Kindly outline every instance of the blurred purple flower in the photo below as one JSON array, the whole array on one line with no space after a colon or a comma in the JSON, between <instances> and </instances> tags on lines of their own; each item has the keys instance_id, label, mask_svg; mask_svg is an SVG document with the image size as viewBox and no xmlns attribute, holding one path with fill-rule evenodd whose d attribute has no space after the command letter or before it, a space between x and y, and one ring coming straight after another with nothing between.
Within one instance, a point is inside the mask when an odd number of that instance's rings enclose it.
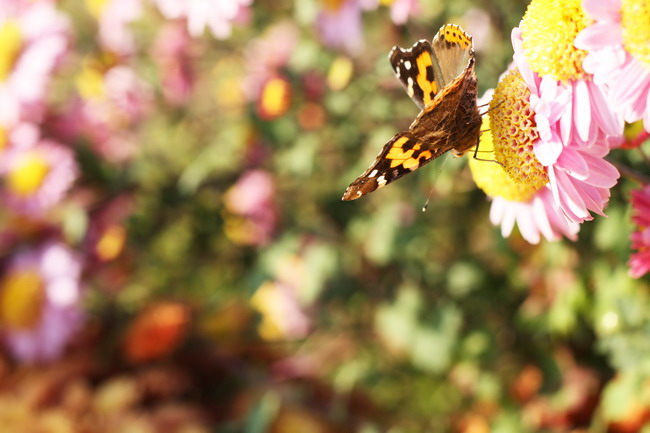
<instances>
[{"instance_id":1,"label":"blurred purple flower","mask_svg":"<svg viewBox=\"0 0 650 433\"><path fill-rule=\"evenodd\" d=\"M140 0L105 0L103 1L96 1L86 2L89 6L90 11L98 21L99 29L99 42L104 49L119 55L129 55L133 53L135 49L134 37L131 31L128 27L130 23L140 18L142 14L142 5Z\"/></svg>"},{"instance_id":2,"label":"blurred purple flower","mask_svg":"<svg viewBox=\"0 0 650 433\"><path fill-rule=\"evenodd\" d=\"M0 284L0 320L3 326L5 339L9 348L15 357L24 362L38 362L53 360L59 356L82 324L83 314L80 308L80 283L81 265L79 259L64 245L57 243L50 243L35 251L22 252L15 256L9 265Z\"/></svg>"},{"instance_id":3,"label":"blurred purple flower","mask_svg":"<svg viewBox=\"0 0 650 433\"><path fill-rule=\"evenodd\" d=\"M225 225L226 235L235 242L247 245L263 245L269 242L274 233L278 220L278 213L274 202L275 188L274 180L270 174L261 170L250 170L242 175L235 185L226 192L224 199L226 208L230 213L226 218Z\"/></svg>"},{"instance_id":4,"label":"blurred purple flower","mask_svg":"<svg viewBox=\"0 0 650 433\"><path fill-rule=\"evenodd\" d=\"M73 153L69 148L50 140L40 140L36 137L29 137L26 133L25 141L17 143L12 142L0 161L0 173L4 179L3 201L16 211L34 217L41 216L53 206L61 201L77 177L78 169ZM28 141L30 139L37 141Z\"/></svg>"},{"instance_id":5,"label":"blurred purple flower","mask_svg":"<svg viewBox=\"0 0 650 433\"><path fill-rule=\"evenodd\" d=\"M162 15L169 19L187 18L188 33L194 37L201 36L207 26L215 37L220 39L227 38L231 33L233 23L243 21L247 18L249 10L248 7L252 4L253 0L220 0L216 1L196 0L153 0Z\"/></svg>"},{"instance_id":6,"label":"blurred purple flower","mask_svg":"<svg viewBox=\"0 0 650 433\"><path fill-rule=\"evenodd\" d=\"M14 125L22 119L38 122L42 115L45 92L54 68L68 46L69 23L66 17L57 11L51 1L5 1L0 3L0 125L6 128Z\"/></svg>"},{"instance_id":7,"label":"blurred purple flower","mask_svg":"<svg viewBox=\"0 0 650 433\"><path fill-rule=\"evenodd\" d=\"M632 247L636 252L632 253L629 260L629 264L630 268L629 273L633 278L638 278L650 272L650 186L646 186L644 189L631 191L631 200L633 212L632 218L638 229L631 235Z\"/></svg>"}]
</instances>

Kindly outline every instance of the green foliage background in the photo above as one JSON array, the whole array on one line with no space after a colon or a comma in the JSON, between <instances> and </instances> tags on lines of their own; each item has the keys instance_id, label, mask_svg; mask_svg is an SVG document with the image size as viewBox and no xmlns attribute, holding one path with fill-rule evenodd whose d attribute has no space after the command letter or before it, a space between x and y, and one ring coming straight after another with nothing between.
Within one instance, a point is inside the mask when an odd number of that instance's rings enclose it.
<instances>
[{"instance_id":1,"label":"green foliage background","mask_svg":"<svg viewBox=\"0 0 650 433\"><path fill-rule=\"evenodd\" d=\"M155 88L154 111L136 127L138 155L126 165L109 164L78 142L83 184L111 198L127 193L133 197L133 212L126 222L128 236L124 255L89 277L87 302L95 337L76 345L100 358L103 381L120 371L138 370L120 360L119 344L132 317L156 300L175 299L192 307L188 336L171 356L153 363L176 366L191 378L192 391L181 397L206 413L206 424L214 432L444 432L621 431L616 422L644 420L649 408L647 378L650 368L650 305L647 279L633 280L627 276L630 226L627 192L637 185L625 179L613 190L607 216L584 224L577 240L529 246L516 232L506 240L488 221L489 201L474 185L464 158L447 157L357 202L339 201L347 185L368 166L387 139L410 123L418 111L393 76L386 56L392 45L408 46L419 38L431 38L440 25L452 21L473 32L464 21L468 10L477 8L487 13L490 40L476 57L481 92L494 86L511 59L510 31L521 19L527 2L499 0L442 2L422 0L422 13L403 26L393 25L386 7L363 13L364 51L354 56L323 46L313 23L321 4L313 0L287 1L255 0L250 23L236 27L230 39L217 40L208 35L193 42L192 63L198 78L189 104L173 108L162 101L159 75L148 49L163 19L152 11L134 25L140 51L131 64ZM298 43L283 71L292 87L288 112L274 119L262 119L254 103L231 97L225 90L234 83L243 84L251 45L284 19L298 28ZM273 201L279 218L271 241L262 245L244 245L226 235L230 212L226 209L227 193L245 171L255 168L270 172L275 186ZM263 338L258 329L265 317L250 302L264 284L281 280L286 272L294 276L297 301L310 321L309 332L299 337ZM79 30L76 61L99 50L92 42L93 21L70 0L62 3ZM352 63L352 77L341 90L333 90L326 82L334 63L341 58ZM63 216L65 238L73 244L82 242L79 208L70 204ZM325 120L320 127L306 131L297 119L308 100L324 108ZM639 165L634 155L614 154L612 158ZM433 186L427 212L419 211ZM309 96L309 86L319 86L318 97ZM251 164L250 151L263 155ZM61 77L58 89L70 84Z\"/></svg>"}]
</instances>

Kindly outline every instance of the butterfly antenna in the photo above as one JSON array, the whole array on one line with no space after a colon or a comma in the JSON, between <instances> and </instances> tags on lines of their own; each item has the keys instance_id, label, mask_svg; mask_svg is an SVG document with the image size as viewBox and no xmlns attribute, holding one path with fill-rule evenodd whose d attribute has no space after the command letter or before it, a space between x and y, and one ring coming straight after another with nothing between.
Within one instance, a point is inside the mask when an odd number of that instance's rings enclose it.
<instances>
[{"instance_id":1,"label":"butterfly antenna","mask_svg":"<svg viewBox=\"0 0 650 433\"><path fill-rule=\"evenodd\" d=\"M440 169L438 170L429 193L426 201L422 208L422 212L426 212L427 209L430 201L430 199L435 189L434 185L443 169L446 163L450 153L446 153L441 159L442 159L442 163Z\"/></svg>"}]
</instances>

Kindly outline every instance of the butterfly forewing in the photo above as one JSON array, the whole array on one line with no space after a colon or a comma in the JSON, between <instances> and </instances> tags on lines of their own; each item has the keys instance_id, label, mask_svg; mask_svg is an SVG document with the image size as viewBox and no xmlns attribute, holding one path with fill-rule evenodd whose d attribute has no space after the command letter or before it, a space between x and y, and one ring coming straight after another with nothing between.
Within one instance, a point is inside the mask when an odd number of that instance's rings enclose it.
<instances>
[{"instance_id":1,"label":"butterfly forewing","mask_svg":"<svg viewBox=\"0 0 650 433\"><path fill-rule=\"evenodd\" d=\"M435 68L439 69L433 56L431 44L425 40L420 40L407 50L397 46L393 47L389 55L389 60L396 75L406 90L408 94L421 109L433 100L440 87L436 79Z\"/></svg>"}]
</instances>

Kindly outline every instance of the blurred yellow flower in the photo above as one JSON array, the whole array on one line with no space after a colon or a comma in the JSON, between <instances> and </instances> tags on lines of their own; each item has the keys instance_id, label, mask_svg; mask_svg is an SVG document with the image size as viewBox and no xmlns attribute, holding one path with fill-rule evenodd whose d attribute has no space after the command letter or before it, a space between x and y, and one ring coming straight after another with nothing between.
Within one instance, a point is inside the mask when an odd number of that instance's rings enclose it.
<instances>
[{"instance_id":1,"label":"blurred yellow flower","mask_svg":"<svg viewBox=\"0 0 650 433\"><path fill-rule=\"evenodd\" d=\"M11 168L7 175L7 186L15 195L24 197L32 194L39 189L50 170L50 166L44 157L38 153L35 152L25 153L21 161L17 162L15 166Z\"/></svg>"},{"instance_id":2,"label":"blurred yellow flower","mask_svg":"<svg viewBox=\"0 0 650 433\"><path fill-rule=\"evenodd\" d=\"M15 329L31 329L39 322L41 314L44 297L44 283L38 271L34 269L25 269L21 270L15 270L7 275L0 286L0 320L2 324Z\"/></svg>"},{"instance_id":3,"label":"blurred yellow flower","mask_svg":"<svg viewBox=\"0 0 650 433\"><path fill-rule=\"evenodd\" d=\"M0 82L5 81L12 69L17 57L20 52L23 40L19 25L12 21L6 21L0 28Z\"/></svg>"}]
</instances>

